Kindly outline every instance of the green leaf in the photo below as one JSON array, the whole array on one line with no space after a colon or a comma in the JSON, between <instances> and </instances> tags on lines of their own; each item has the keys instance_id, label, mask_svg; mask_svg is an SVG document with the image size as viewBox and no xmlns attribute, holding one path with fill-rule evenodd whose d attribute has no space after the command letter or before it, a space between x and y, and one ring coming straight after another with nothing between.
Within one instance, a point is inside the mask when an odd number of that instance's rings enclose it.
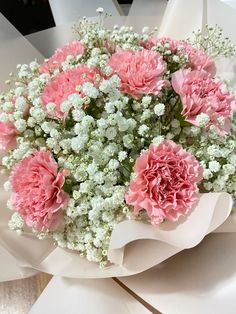
<instances>
[{"instance_id":1,"label":"green leaf","mask_svg":"<svg viewBox=\"0 0 236 314\"><path fill-rule=\"evenodd\" d=\"M180 124L181 127L185 127L192 126L192 124L190 122L186 121L184 116L182 114L182 107L183 109L181 101L179 101L178 106L178 107L175 114L175 118L179 120Z\"/></svg>"}]
</instances>

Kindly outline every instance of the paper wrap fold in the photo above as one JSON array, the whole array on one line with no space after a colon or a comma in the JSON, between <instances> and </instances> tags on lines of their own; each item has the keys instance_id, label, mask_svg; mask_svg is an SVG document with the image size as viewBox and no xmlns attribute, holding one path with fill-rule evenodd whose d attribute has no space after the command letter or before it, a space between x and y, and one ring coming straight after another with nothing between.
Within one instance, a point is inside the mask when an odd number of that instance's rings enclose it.
<instances>
[{"instance_id":1,"label":"paper wrap fold","mask_svg":"<svg viewBox=\"0 0 236 314\"><path fill-rule=\"evenodd\" d=\"M236 231L236 215L229 215L232 208L232 199L228 193L210 193L202 195L198 204L187 217L181 219L176 223L167 222L158 227L132 220L122 222L117 225L112 233L108 255L111 262L110 266L100 269L97 264L88 262L85 258L81 258L77 252L62 249L55 246L52 240L38 240L34 235L26 234L19 236L8 228L8 223L11 213L6 207L6 202L9 196L3 189L1 184L0 193L1 208L0 213L0 281L10 280L27 277L42 271L59 276L71 278L100 278L128 276L139 273L156 265L183 250L192 248L199 244L208 233L215 232L220 237L224 237L225 232L231 233ZM204 24L219 24L227 35L236 43L236 34L231 22L235 20L236 13L223 3L215 0L194 0L190 1L178 0L170 0L164 13L158 15L157 21L160 26L160 34L182 39L188 37L192 31L202 28ZM2 61L6 56L6 49L20 43L19 49L28 52L25 58L25 63L36 57L42 60L42 55L35 50L24 38L20 38L18 34L11 29L11 33L6 31L10 26L1 15L0 23L5 26L0 30L1 38L6 45L1 45ZM223 78L232 79L232 86L236 87L236 63L234 58L228 61L218 60L218 72ZM2 82L7 78L5 73L12 71L18 62L22 62L22 56L15 56L13 52L9 57L1 76ZM132 17L124 21L124 17L120 18L116 17L115 19L107 22L111 24L122 22L131 24L135 21L139 25L143 24L141 19ZM65 41L69 26L61 27L56 29L58 38ZM48 39L47 43L51 44L49 51L54 49L53 45L59 41L50 40L50 36L55 35L55 30L45 32ZM31 41L37 40L37 44L43 44L44 32L29 37ZM122 313L131 313L135 309L127 307ZM102 286L106 285L113 286L109 281L100 281ZM32 313L40 313L40 306L33 309ZM55 311L50 313L60 313L60 301ZM83 280L74 284L85 286ZM68 287L73 286L73 281L68 280ZM146 313L146 310L140 308L138 313ZM55 289L55 282L61 279L54 279L52 285ZM152 16L149 23L153 24L155 21ZM219 11L224 18L219 20ZM6 179L1 174L1 183ZM100 313L110 313L110 311L104 312L103 307ZM60 29L64 36L60 38ZM75 300L76 292L71 299ZM62 290L66 288L63 282ZM45 51L43 46L40 51ZM71 313L77 312L71 309ZM88 280L87 285L91 285ZM117 297L120 292L116 292ZM83 313L93 313L88 311ZM46 299L50 296L50 292Z\"/></svg>"},{"instance_id":2,"label":"paper wrap fold","mask_svg":"<svg viewBox=\"0 0 236 314\"><path fill-rule=\"evenodd\" d=\"M23 234L19 236L13 231L9 230L8 225L9 211L5 206L8 196L1 185L0 194L1 203L0 222L0 247L2 255L0 264L5 271L0 273L1 281L33 275L37 271L47 272L54 275L73 278L95 278L118 277L136 274L156 265L182 250L196 246L206 235L214 230L218 227L226 220L230 213L232 208L232 199L230 195L226 193L210 193L202 194L198 205L193 209L189 215L181 219L175 223L167 222L158 227L133 220L124 221L118 224L113 230L108 251L108 257L112 264L104 268L99 268L98 264L90 262L83 258L75 251L66 250L55 246L52 240L38 240L33 234Z\"/></svg>"}]
</instances>

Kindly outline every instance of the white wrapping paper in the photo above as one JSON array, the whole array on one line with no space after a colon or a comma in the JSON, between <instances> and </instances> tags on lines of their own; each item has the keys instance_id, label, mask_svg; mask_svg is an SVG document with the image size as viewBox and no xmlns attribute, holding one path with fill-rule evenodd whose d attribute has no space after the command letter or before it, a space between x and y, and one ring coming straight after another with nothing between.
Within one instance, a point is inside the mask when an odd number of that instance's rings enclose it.
<instances>
[{"instance_id":1,"label":"white wrapping paper","mask_svg":"<svg viewBox=\"0 0 236 314\"><path fill-rule=\"evenodd\" d=\"M0 12L0 58L1 62L0 85L0 90L3 91L7 88L5 82L9 77L9 73L14 71L18 63L23 63L30 62L36 58L40 61L44 60L43 59L43 55L28 42L8 21Z\"/></svg>"},{"instance_id":2,"label":"white wrapping paper","mask_svg":"<svg viewBox=\"0 0 236 314\"><path fill-rule=\"evenodd\" d=\"M71 278L102 278L116 276L126 276L141 272L164 261L182 250L194 247L209 233L213 231L218 232L210 237L221 240L215 240L220 246L217 250L224 249L219 255L223 258L225 252L224 247L227 241L231 239L229 243L233 243L236 227L234 223L236 217L231 215L223 227L217 228L228 218L232 205L232 198L226 193L214 193L202 195L199 204L188 216L177 224L165 224L158 228L135 221L128 221L120 223L115 229L112 235L109 251L109 258L114 264L104 269L99 269L97 265L89 262L81 257L75 252L68 251L55 247L51 240L40 241L30 234L19 236L15 233L8 230L7 221L10 215L5 205L7 197L1 186L0 193L1 208L0 215L0 281L27 277L39 271L44 271L59 276ZM224 19L218 23L234 36L235 34L229 25L236 14L224 4L219 4L217 0L194 0L190 1L176 0L171 0L168 4L160 29L160 33L177 38L185 38L195 29L202 28L206 22L212 20L216 21L216 13L220 11ZM90 291L95 305L99 303L99 289L108 286L107 295L109 306L116 308L116 302L113 295L125 299L118 291L112 292L111 279L101 280L96 280L96 289L91 291L93 282L80 279L69 279L65 281L55 277L34 307L31 313L40 313L45 312L47 302L53 297L56 301L55 306L50 309L50 313L62 313L61 309L64 302L72 305L69 313L78 313L78 293L87 298ZM160 280L160 286L154 286L154 290L149 290L149 279L143 284L141 279L134 284L125 278L123 282L145 298L155 307L165 311L164 313L179 313L184 314L189 307L181 303L181 312L170 306L165 307L166 299L153 297L159 291L160 295L168 295L169 300L186 300L189 296L181 286L180 278L186 278L185 269L192 271L193 278L199 278L203 267L203 263L188 265L188 258L186 262L189 268L178 267L173 262L169 273L174 274L176 266L179 276L175 276L176 280L175 285L170 281L166 281L176 289L168 294ZM232 76L232 65L235 66L235 59L226 65L226 71L221 67L221 75ZM81 300L80 307L80 313L94 313L94 307L87 308ZM132 311L128 308L118 313L144 313L142 308ZM197 256L202 254L200 249L193 249L194 255L197 262ZM211 252L211 245L207 244L207 248L203 255L207 252ZM162 267L158 267L158 276L162 276ZM60 297L55 299L57 290L59 296L64 294L66 298ZM191 290L196 300L198 296L195 290ZM186 254L182 253L177 255L178 259ZM150 270L151 277L156 278L154 273ZM222 265L222 273L227 270ZM150 291L149 295L144 293L142 291ZM83 286L87 287L82 295ZM226 237L225 231L229 231ZM208 287L206 282L206 292ZM232 274L234 269L232 265Z\"/></svg>"},{"instance_id":3,"label":"white wrapping paper","mask_svg":"<svg viewBox=\"0 0 236 314\"><path fill-rule=\"evenodd\" d=\"M235 297L236 289L236 252L235 248L236 238L236 232L224 234L211 234L197 247L193 249L184 251L172 258L152 269L135 276L123 277L119 279L140 297L164 314L224 314L235 314L236 310L236 301Z\"/></svg>"},{"instance_id":4,"label":"white wrapping paper","mask_svg":"<svg viewBox=\"0 0 236 314\"><path fill-rule=\"evenodd\" d=\"M36 314L40 313L53 314L93 314L146 314L150 313L146 308L127 293L111 279L70 279L54 276L46 288L43 294L34 305L29 314ZM58 302L58 300L62 300L62 302Z\"/></svg>"},{"instance_id":5,"label":"white wrapping paper","mask_svg":"<svg viewBox=\"0 0 236 314\"><path fill-rule=\"evenodd\" d=\"M9 230L7 223L10 214L4 203L6 203L7 195L1 186L0 193L1 199L3 203L1 207L0 226L0 244L9 254L3 256L1 263L7 265L9 272L9 279L5 273L0 272L0 280L6 280L27 276L33 273L28 273L29 269L33 270L46 272L54 275L72 278L96 278L117 277L130 275L138 273L152 267L184 249L194 247L203 239L205 235L211 232L221 225L229 215L232 208L232 200L229 194L225 193L210 193L202 195L198 204L188 216L176 223L166 223L158 228L148 224L131 220L122 222L116 226L112 234L108 254L109 259L112 264L104 268L99 268L98 264L89 262L84 258L80 257L76 251L71 251L55 247L51 239L40 241L33 235L29 234L24 234L19 236L13 231ZM14 265L13 258L18 267L10 269L9 264L10 260ZM145 259L141 258L145 255ZM17 270L16 274L13 273Z\"/></svg>"},{"instance_id":6,"label":"white wrapping paper","mask_svg":"<svg viewBox=\"0 0 236 314\"><path fill-rule=\"evenodd\" d=\"M125 285L153 307L166 314L197 314L201 313L206 314L220 314L224 313L231 314L235 314L236 303L235 299L236 283L236 273L235 269L236 257L235 245L236 237L236 214L232 219L225 223L224 232L230 231L223 235L219 233L210 235L197 247L193 249L184 251L153 268L136 276L123 277L118 279ZM111 279L98 279L94 280L72 279L61 279L58 277L54 277L39 299L34 305L30 314L37 314L42 313L47 309L48 313L55 314L67 313L72 314L77 313L80 308L80 314L100 313L99 311L104 301L106 301L106 306L100 314L113 313L114 309L121 313L136 313L134 314L151 313L137 302L130 298L128 294L122 296L114 284ZM109 288L109 294L104 295L104 289ZM126 305L132 311L128 312L122 306ZM226 226L230 224L233 228L231 231ZM109 303L105 300L110 296ZM99 290L94 292L94 287Z\"/></svg>"}]
</instances>

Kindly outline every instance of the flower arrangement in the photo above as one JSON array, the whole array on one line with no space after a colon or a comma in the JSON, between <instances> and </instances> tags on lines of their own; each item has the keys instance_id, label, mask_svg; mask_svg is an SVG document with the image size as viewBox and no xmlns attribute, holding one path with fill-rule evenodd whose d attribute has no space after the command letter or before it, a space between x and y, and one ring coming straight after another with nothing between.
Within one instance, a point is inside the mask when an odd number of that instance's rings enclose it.
<instances>
[{"instance_id":1,"label":"flower arrangement","mask_svg":"<svg viewBox=\"0 0 236 314\"><path fill-rule=\"evenodd\" d=\"M179 41L169 38L159 38L145 26L141 34L134 32L132 27L114 26L113 30L106 29L102 23L104 16L103 10L98 10L100 17L99 23L83 19L75 27L78 39L56 50L54 55L41 64L34 61L29 64L17 65L18 73L9 80L10 89L0 97L0 148L6 152L1 164L9 173L9 179L5 184L5 189L10 192L8 207L14 212L9 223L10 228L20 233L31 230L39 239L52 238L58 246L77 251L89 260L104 266L108 263L107 252L112 231L119 222L129 219L137 219L158 226L167 220L176 221L182 216L191 213L198 201L200 193L226 191L236 198L236 122L234 113L235 99L233 92L216 74L215 58L219 53L230 57L234 52L234 48L228 40L222 39L220 29L207 27L208 35L203 37L200 33L195 33L195 41Z\"/></svg>"}]
</instances>

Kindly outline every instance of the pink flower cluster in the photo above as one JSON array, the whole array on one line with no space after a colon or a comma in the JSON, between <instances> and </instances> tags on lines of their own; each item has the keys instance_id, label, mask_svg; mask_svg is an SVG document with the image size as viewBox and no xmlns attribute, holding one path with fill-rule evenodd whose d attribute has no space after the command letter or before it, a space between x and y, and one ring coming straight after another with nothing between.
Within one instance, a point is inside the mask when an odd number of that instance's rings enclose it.
<instances>
[{"instance_id":1,"label":"pink flower cluster","mask_svg":"<svg viewBox=\"0 0 236 314\"><path fill-rule=\"evenodd\" d=\"M155 95L157 101L161 100L164 88L170 88L174 97L178 94L182 104L182 116L193 125L199 126L198 117L201 113L207 114L209 118L208 126L215 125L220 135L230 132L230 121L235 105L234 97L227 89L222 81L214 78L216 70L214 61L204 52L193 47L185 42L164 38L151 38L147 43L143 44L142 50L119 49L111 42L107 41L105 46L111 55L108 63L112 70L112 74L117 74L121 82L120 91L137 100L148 94ZM202 179L202 167L198 160L181 146L170 140L164 140L158 145L153 144L137 158L134 168L136 176L130 183L125 198L127 204L132 205L135 213L146 210L152 224L159 224L165 219L176 221L179 217L188 213L198 200L198 185ZM13 169L10 176L12 191L11 201L14 208L25 220L27 225L37 230L56 230L63 223L63 208L68 205L69 195L62 190L65 180L65 171L59 170L58 165L51 152L45 151L41 149L22 159ZM78 64L73 68L65 71L61 69L62 64L70 54L75 58L84 53L85 47L78 41L73 41L62 48L56 50L53 56L39 68L40 73L47 73L52 74L51 79L42 91L41 99L49 118L65 119L68 115L61 110L61 105L72 94L77 94L84 98L82 86L86 83L91 83L98 88L100 83L101 75L98 67L90 67L85 64ZM181 69L171 75L171 70L167 69L168 56L151 49L159 42L174 54L188 54L189 62ZM0 122L0 149L8 150L16 147L17 130L13 122L9 121L5 123ZM48 103L56 104L54 110L48 110ZM108 98L104 97L104 104Z\"/></svg>"},{"instance_id":2,"label":"pink flower cluster","mask_svg":"<svg viewBox=\"0 0 236 314\"><path fill-rule=\"evenodd\" d=\"M198 200L198 189L197 184L202 180L202 168L200 164L193 155L184 150L182 147L169 140L164 140L160 145L150 145L149 149L145 152L136 160L134 170L137 177L131 181L126 197L127 204L133 205L136 213L143 209L146 210L152 224L159 224L165 219L176 221L180 216L186 214L195 205Z\"/></svg>"},{"instance_id":3,"label":"pink flower cluster","mask_svg":"<svg viewBox=\"0 0 236 314\"><path fill-rule=\"evenodd\" d=\"M66 60L69 55L73 56L75 59L78 55L82 55L84 52L84 48L83 44L76 40L72 42L65 45L64 47L56 49L54 54L45 62L41 65L40 69L40 73L49 73L55 71L55 70L60 68L62 64Z\"/></svg>"},{"instance_id":4,"label":"pink flower cluster","mask_svg":"<svg viewBox=\"0 0 236 314\"><path fill-rule=\"evenodd\" d=\"M122 92L126 93L137 99L146 94L150 94L159 95L163 87L169 86L169 82L162 78L164 73L166 69L166 65L162 57L158 52L146 50L146 49L139 51L134 51L126 49L121 49L112 55L110 59L109 64L114 71L119 77L121 81L121 88Z\"/></svg>"},{"instance_id":5,"label":"pink flower cluster","mask_svg":"<svg viewBox=\"0 0 236 314\"><path fill-rule=\"evenodd\" d=\"M7 122L0 122L0 150L10 150L15 148L16 146L16 142L17 130L13 123L14 122L9 121Z\"/></svg>"},{"instance_id":6,"label":"pink flower cluster","mask_svg":"<svg viewBox=\"0 0 236 314\"><path fill-rule=\"evenodd\" d=\"M204 113L208 115L210 120L209 125L214 124L220 133L230 132L230 118L232 115L235 105L235 103L233 95L229 93L222 81L216 79L212 79L210 74L208 72L201 70L194 70L186 69L184 70L180 70L173 74L172 79L172 85L176 93L180 95L183 107L182 113L186 120L195 125L198 125L196 118L200 113ZM225 122L223 126L222 126L217 118L223 117Z\"/></svg>"},{"instance_id":7,"label":"pink flower cluster","mask_svg":"<svg viewBox=\"0 0 236 314\"><path fill-rule=\"evenodd\" d=\"M75 88L78 86L80 86L87 82L91 82L97 87L98 83L96 75L99 73L97 68L89 68L87 65L81 64L74 68L60 73L54 77L52 79L45 87L43 91L41 99L45 106L49 103L53 103L57 106L53 112L49 111L48 110L48 114L52 117L63 118L65 114L62 112L60 107L63 101L67 99L69 95L76 93L84 96L82 92Z\"/></svg>"},{"instance_id":8,"label":"pink flower cluster","mask_svg":"<svg viewBox=\"0 0 236 314\"><path fill-rule=\"evenodd\" d=\"M63 171L58 171L58 166L51 153L42 150L38 151L35 150L33 154L22 159L13 169L10 176L10 180L12 187L12 191L11 202L14 208L25 220L27 225L37 230L54 230L59 227L63 220L63 214L61 209L67 205L70 196L62 190L65 179Z\"/></svg>"}]
</instances>

